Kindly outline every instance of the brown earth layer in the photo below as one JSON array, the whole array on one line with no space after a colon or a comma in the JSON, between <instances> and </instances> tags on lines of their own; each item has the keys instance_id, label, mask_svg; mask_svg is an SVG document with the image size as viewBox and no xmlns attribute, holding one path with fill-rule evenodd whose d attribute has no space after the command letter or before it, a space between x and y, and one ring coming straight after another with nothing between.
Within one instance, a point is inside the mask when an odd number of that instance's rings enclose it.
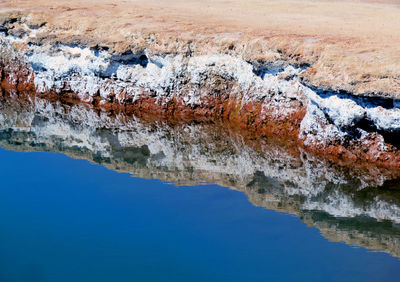
<instances>
[{"instance_id":1,"label":"brown earth layer","mask_svg":"<svg viewBox=\"0 0 400 282\"><path fill-rule=\"evenodd\" d=\"M317 155L328 159L342 166L359 167L373 172L375 167L379 167L379 174L392 175L396 179L400 172L400 153L398 148L390 144L385 144L389 149L384 152L378 149L382 137L377 134L371 134L367 143L351 140L345 144L332 141L329 145L321 146L305 146L302 140L298 139L300 124L306 112L306 105L294 100L292 107L296 109L292 114L281 117L269 114L275 109L261 110L261 104L250 102L242 104L241 100L229 97L229 86L226 91L221 93L218 97L208 96L204 98L202 107L191 107L177 97L167 101L154 97L144 90L142 96L134 102L127 100L122 104L113 99L106 101L97 96L91 103L96 108L106 110L111 114L122 112L150 120L164 119L174 122L178 121L191 122L208 122L223 121L228 123L230 127L235 128L250 140L255 139L265 138L285 146L295 154L299 155L298 145ZM1 72L2 76L1 87L9 93L14 93L15 99L20 95L32 95L54 101L59 100L69 103L83 103L76 93L71 92L57 93L53 92L37 93L33 82L33 77L28 70L22 70L17 73L9 74L6 67L2 67ZM11 81L10 77L18 78Z\"/></svg>"}]
</instances>

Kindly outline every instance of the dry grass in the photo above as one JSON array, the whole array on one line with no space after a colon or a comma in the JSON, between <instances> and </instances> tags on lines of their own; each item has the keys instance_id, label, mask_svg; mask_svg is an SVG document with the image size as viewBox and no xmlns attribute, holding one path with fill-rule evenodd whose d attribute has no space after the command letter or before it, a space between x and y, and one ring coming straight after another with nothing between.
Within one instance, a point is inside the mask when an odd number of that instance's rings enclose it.
<instances>
[{"instance_id":1,"label":"dry grass","mask_svg":"<svg viewBox=\"0 0 400 282\"><path fill-rule=\"evenodd\" d=\"M198 53L223 52L240 54L250 60L266 60L287 59L294 63L308 63L312 65L304 74L305 81L316 86L351 91L356 94L377 95L400 99L400 1L390 0L333 1L314 0L164 0L136 0L128 1L106 0L58 0L54 1L34 0L0 1L0 9L8 13L14 8L31 15L32 22L39 17L47 22L46 31L41 37L43 41L50 40L79 41L88 44L98 44L110 46L114 50L136 49L145 48L153 52L186 52L190 45L191 50Z\"/></svg>"}]
</instances>

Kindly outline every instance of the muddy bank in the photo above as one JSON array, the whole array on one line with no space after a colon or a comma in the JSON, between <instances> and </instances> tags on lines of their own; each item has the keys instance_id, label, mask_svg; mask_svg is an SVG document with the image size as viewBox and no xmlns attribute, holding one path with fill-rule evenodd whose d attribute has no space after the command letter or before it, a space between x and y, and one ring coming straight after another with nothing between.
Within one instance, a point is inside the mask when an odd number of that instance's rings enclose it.
<instances>
[{"instance_id":1,"label":"muddy bank","mask_svg":"<svg viewBox=\"0 0 400 282\"><path fill-rule=\"evenodd\" d=\"M339 162L373 163L379 166L396 170L400 169L399 137L400 133L400 103L395 90L396 81L388 83L387 79L374 79L368 91L365 84L353 83L354 87L336 87L311 79L309 73L321 76L322 70L314 68L321 63L316 57L290 54L288 49L284 52L278 48L270 48L270 43L261 41L256 44L248 38L240 37L234 42L216 38L202 39L184 36L166 39L163 34L144 30L132 32L126 44L90 36L91 32L85 35L70 35L72 26L59 26L65 21L57 21L51 15L20 10L16 12L4 12L1 21L1 84L7 91L32 92L38 96L50 99L67 97L110 110L120 109L138 114L148 113L157 116L188 120L220 120L250 132L256 137L265 137L299 145L309 151L327 156ZM89 25L95 32L103 27ZM232 39L232 34L219 36ZM379 90L372 86L379 82ZM246 47L238 47L243 43Z\"/></svg>"}]
</instances>

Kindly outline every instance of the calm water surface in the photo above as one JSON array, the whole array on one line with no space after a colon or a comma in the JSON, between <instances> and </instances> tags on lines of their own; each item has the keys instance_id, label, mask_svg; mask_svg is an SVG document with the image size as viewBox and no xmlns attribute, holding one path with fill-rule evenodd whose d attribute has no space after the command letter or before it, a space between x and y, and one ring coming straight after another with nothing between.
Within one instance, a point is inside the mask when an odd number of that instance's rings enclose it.
<instances>
[{"instance_id":1,"label":"calm water surface","mask_svg":"<svg viewBox=\"0 0 400 282\"><path fill-rule=\"evenodd\" d=\"M312 157L303 152L299 155L269 144L255 145L224 129L199 124L178 126L150 124L122 116L111 117L84 107L55 105L39 100L18 104L7 100L0 103L0 281L400 281L400 194L397 180L383 174L377 179L371 176L377 171L349 170ZM199 185L203 182L220 184Z\"/></svg>"},{"instance_id":2,"label":"calm water surface","mask_svg":"<svg viewBox=\"0 0 400 282\"><path fill-rule=\"evenodd\" d=\"M2 180L0 195L0 281L7 281L398 281L400 274L400 264L398 259L383 253L370 252L362 248L355 248L342 243L333 243L322 237L317 228L309 228L296 217L253 206L242 193L216 186L175 187L156 180L145 180L112 171L84 160L74 160L60 154L46 153L19 153L2 150L0 152L0 173Z\"/></svg>"}]
</instances>

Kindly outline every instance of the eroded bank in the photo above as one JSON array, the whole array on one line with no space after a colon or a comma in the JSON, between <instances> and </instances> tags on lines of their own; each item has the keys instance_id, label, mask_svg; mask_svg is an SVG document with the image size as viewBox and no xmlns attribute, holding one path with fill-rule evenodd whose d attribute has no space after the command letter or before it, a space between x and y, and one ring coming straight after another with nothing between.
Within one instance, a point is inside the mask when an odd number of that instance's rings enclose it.
<instances>
[{"instance_id":1,"label":"eroded bank","mask_svg":"<svg viewBox=\"0 0 400 282\"><path fill-rule=\"evenodd\" d=\"M156 52L152 46L157 39L157 34L146 34L141 36L148 39L138 45L120 50L113 49L107 42L103 44L88 42L78 37L71 42L71 38L64 41L53 33L49 36L49 27L47 23L20 13L4 16L1 25L1 85L8 91L22 93L33 92L39 97L50 99L67 97L110 110L121 109L138 114L149 113L155 116L191 120L222 120L253 133L257 137L266 137L300 145L307 150L327 156L340 162L372 163L392 169L400 169L399 133L400 129L400 103L395 96L364 94L330 90L323 87L310 86L302 75L312 67L312 63L296 62L269 51L269 59L253 58L238 51L235 45L230 45L223 49L219 48L199 51L191 46L191 40L177 43L185 48L166 47L164 51Z\"/></svg>"}]
</instances>

